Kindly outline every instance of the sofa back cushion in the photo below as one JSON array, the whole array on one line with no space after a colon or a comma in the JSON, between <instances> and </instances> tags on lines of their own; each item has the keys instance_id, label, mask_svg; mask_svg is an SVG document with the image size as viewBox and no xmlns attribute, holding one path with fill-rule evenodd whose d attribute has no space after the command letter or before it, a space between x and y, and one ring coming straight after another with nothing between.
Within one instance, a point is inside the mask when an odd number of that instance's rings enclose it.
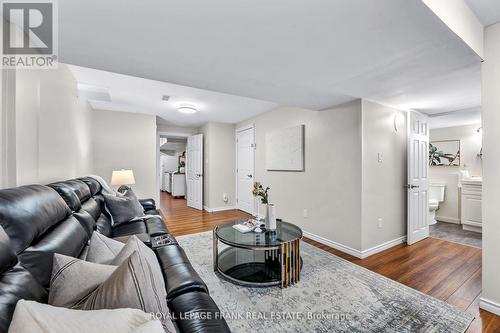
<instances>
[{"instance_id":1,"label":"sofa back cushion","mask_svg":"<svg viewBox=\"0 0 500 333\"><path fill-rule=\"evenodd\" d=\"M91 232L83 227L83 223L93 223L89 216L79 216L81 221L71 214L71 210L59 194L50 187L39 185L31 185L10 189L0 190L0 223L9 237L14 250L23 266L32 273L42 286L48 287L52 265L53 253L59 253L70 256L78 256L83 250L88 242Z\"/></svg>"},{"instance_id":2,"label":"sofa back cushion","mask_svg":"<svg viewBox=\"0 0 500 333\"><path fill-rule=\"evenodd\" d=\"M95 179L90 177L83 177L77 179L85 183L89 188L92 196L94 196L100 193L101 193L102 187L99 182Z\"/></svg>"},{"instance_id":3,"label":"sofa back cushion","mask_svg":"<svg viewBox=\"0 0 500 333\"><path fill-rule=\"evenodd\" d=\"M15 253L19 254L35 242L46 232L61 221L66 219L72 212L65 202L57 192L49 187L41 185L29 185L15 188L0 190L0 224L4 229L11 241Z\"/></svg>"},{"instance_id":4,"label":"sofa back cushion","mask_svg":"<svg viewBox=\"0 0 500 333\"><path fill-rule=\"evenodd\" d=\"M0 227L0 332L7 332L9 326L13 315L16 304L20 299L33 300L40 302L46 302L48 297L46 290L40 285L30 272L25 269L18 263L18 259L12 248L8 237L2 227Z\"/></svg>"}]
</instances>

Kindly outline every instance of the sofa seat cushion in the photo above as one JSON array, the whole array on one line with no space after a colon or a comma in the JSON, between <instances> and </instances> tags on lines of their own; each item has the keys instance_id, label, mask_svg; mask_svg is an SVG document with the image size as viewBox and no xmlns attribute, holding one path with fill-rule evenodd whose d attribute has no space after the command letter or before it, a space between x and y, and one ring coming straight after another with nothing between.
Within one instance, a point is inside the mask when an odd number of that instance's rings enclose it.
<instances>
[{"instance_id":1,"label":"sofa seat cushion","mask_svg":"<svg viewBox=\"0 0 500 333\"><path fill-rule=\"evenodd\" d=\"M169 305L171 311L176 324L180 332L186 332L209 333L216 332L218 333L231 332L226 322L222 317L220 310L212 299L208 294L201 292L189 292L174 298Z\"/></svg>"},{"instance_id":2,"label":"sofa seat cushion","mask_svg":"<svg viewBox=\"0 0 500 333\"><path fill-rule=\"evenodd\" d=\"M147 233L147 228L144 222L142 220L140 221L136 221L123 223L117 226L112 227L112 235L113 239L115 237L131 235L145 233Z\"/></svg>"},{"instance_id":3,"label":"sofa seat cushion","mask_svg":"<svg viewBox=\"0 0 500 333\"><path fill-rule=\"evenodd\" d=\"M200 291L208 293L208 288L204 282L192 266L183 249L177 245L170 245L156 248L155 250L161 266L166 283L166 289L169 301L170 300L184 293L194 291Z\"/></svg>"},{"instance_id":4,"label":"sofa seat cushion","mask_svg":"<svg viewBox=\"0 0 500 333\"><path fill-rule=\"evenodd\" d=\"M160 333L164 332L160 321L153 319L151 315L136 309L123 309L103 310L85 311L62 308L30 301L21 300L17 303L9 333L23 333L27 332L34 333L66 333L70 331L74 333Z\"/></svg>"}]
</instances>

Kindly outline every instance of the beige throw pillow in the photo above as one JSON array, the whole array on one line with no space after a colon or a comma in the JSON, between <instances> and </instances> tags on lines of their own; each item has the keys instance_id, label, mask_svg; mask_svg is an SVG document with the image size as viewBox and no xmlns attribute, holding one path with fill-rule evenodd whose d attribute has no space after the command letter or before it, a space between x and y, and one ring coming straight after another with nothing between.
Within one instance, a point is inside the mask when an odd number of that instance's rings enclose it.
<instances>
[{"instance_id":1,"label":"beige throw pillow","mask_svg":"<svg viewBox=\"0 0 500 333\"><path fill-rule=\"evenodd\" d=\"M95 263L106 264L113 260L116 256L121 251L125 244L107 237L99 233L94 231L90 240L90 243L86 258L85 260Z\"/></svg>"},{"instance_id":2,"label":"beige throw pillow","mask_svg":"<svg viewBox=\"0 0 500 333\"><path fill-rule=\"evenodd\" d=\"M62 307L72 307L76 301L86 297L105 281L106 281L115 270L117 266L106 265L87 262L79 259L59 254L54 254L52 273L48 303L55 306Z\"/></svg>"},{"instance_id":3,"label":"beige throw pillow","mask_svg":"<svg viewBox=\"0 0 500 333\"><path fill-rule=\"evenodd\" d=\"M70 332L75 333L160 333L164 332L161 322L153 319L151 315L136 309L126 309L104 310L84 311L61 308L30 301L21 300L17 302L13 317L8 333L66 333Z\"/></svg>"},{"instance_id":4,"label":"beige throw pillow","mask_svg":"<svg viewBox=\"0 0 500 333\"><path fill-rule=\"evenodd\" d=\"M154 314L156 318L162 318L162 324L167 332L176 332L169 316L169 312L166 301L166 294L163 279L153 272L152 266L158 265L157 259L152 263L135 251L117 267L85 262L72 258L68 262L63 262L69 257L55 255L54 259L55 263L49 296L51 304L61 304L74 309L89 310L125 308L132 308L139 309L147 313ZM107 271L103 266L108 266ZM77 290L68 290L72 288ZM108 274L107 278L103 277Z\"/></svg>"}]
</instances>

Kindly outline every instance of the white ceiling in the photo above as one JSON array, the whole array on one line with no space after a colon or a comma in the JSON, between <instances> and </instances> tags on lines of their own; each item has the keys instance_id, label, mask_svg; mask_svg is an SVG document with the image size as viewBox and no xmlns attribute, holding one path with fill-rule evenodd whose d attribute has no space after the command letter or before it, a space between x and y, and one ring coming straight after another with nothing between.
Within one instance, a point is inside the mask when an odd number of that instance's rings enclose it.
<instances>
[{"instance_id":1,"label":"white ceiling","mask_svg":"<svg viewBox=\"0 0 500 333\"><path fill-rule=\"evenodd\" d=\"M192 87L274 102L280 104L316 109L323 109L360 97L366 98L403 109L415 108L431 114L445 111L477 107L480 103L480 59L465 43L445 26L422 1L380 0L261 0L245 1L223 0L201 1L146 0L138 1L108 0L75 0L59 2L59 57L62 62ZM158 93L170 93L159 88L155 93L144 97L149 106L157 101ZM112 101L125 100L125 92L119 96L111 86ZM238 109L229 109L224 113L245 113ZM178 124L192 125L187 117ZM177 122L170 114L164 118L172 122Z\"/></svg>"},{"instance_id":2,"label":"white ceiling","mask_svg":"<svg viewBox=\"0 0 500 333\"><path fill-rule=\"evenodd\" d=\"M500 0L465 0L465 1L469 7L475 14L483 25L486 26L499 22L500 22Z\"/></svg>"},{"instance_id":3,"label":"white ceiling","mask_svg":"<svg viewBox=\"0 0 500 333\"><path fill-rule=\"evenodd\" d=\"M275 108L277 104L269 102L193 88L157 81L76 66L70 65L70 69L79 84L80 96L87 98L94 109L153 114L160 118L159 123L170 125L196 127L209 121L235 123ZM197 114L183 114L177 111L177 107L183 104L191 104L199 110ZM170 95L168 103L162 100L162 95Z\"/></svg>"}]
</instances>

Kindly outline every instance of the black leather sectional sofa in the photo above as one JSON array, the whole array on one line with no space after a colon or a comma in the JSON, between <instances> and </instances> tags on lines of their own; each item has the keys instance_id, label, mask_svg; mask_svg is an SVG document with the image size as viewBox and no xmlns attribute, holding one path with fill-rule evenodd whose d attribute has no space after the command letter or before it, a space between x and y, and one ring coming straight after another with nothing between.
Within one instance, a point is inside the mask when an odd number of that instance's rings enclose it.
<instances>
[{"instance_id":1,"label":"black leather sectional sofa","mask_svg":"<svg viewBox=\"0 0 500 333\"><path fill-rule=\"evenodd\" d=\"M101 185L95 179L87 177L46 185L30 185L0 191L0 332L7 331L17 300L23 299L47 302L49 281L52 268L53 252L80 258L85 251L93 231L95 230L109 237L121 239L131 235L136 235L156 252L163 273L168 296L167 302L177 328L181 332L230 332L226 322L221 317L219 309L210 296L206 285L193 268L183 250L169 232L164 222L158 215L153 199L140 200L145 212L149 216L113 227L109 216L105 208Z\"/></svg>"}]
</instances>

